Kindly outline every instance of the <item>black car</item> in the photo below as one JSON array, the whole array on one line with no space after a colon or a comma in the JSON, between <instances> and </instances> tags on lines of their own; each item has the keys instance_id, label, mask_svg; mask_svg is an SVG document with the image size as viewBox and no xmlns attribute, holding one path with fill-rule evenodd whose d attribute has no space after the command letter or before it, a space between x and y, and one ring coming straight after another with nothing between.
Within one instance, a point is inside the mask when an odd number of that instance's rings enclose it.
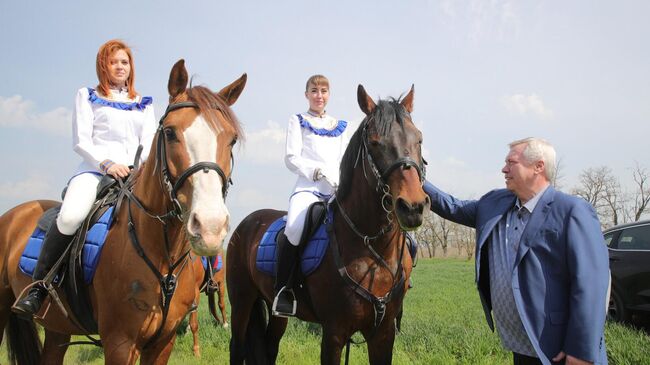
<instances>
[{"instance_id":1,"label":"black car","mask_svg":"<svg viewBox=\"0 0 650 365\"><path fill-rule=\"evenodd\" d=\"M650 313L650 220L645 220L613 227L604 231L604 237L608 247L612 282L612 290L608 310L609 319L626 322L631 320L633 314Z\"/></svg>"}]
</instances>

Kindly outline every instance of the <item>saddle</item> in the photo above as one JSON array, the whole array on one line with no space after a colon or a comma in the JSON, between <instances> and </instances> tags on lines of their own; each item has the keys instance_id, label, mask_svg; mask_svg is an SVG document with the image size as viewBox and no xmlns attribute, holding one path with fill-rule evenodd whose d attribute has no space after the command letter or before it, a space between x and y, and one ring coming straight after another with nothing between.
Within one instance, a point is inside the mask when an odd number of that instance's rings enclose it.
<instances>
[{"instance_id":1,"label":"saddle","mask_svg":"<svg viewBox=\"0 0 650 365\"><path fill-rule=\"evenodd\" d=\"M316 202L309 207L305 219L304 227L299 246L299 253L301 270L303 275L307 276L313 272L320 264L327 248L329 244L329 238L326 231L325 218L328 212L325 202ZM271 224L263 236L258 247L256 261L256 265L259 270L267 274L274 276L276 272L275 268L277 260L277 239L284 231L286 224L286 217L281 217Z\"/></svg>"},{"instance_id":2,"label":"saddle","mask_svg":"<svg viewBox=\"0 0 650 365\"><path fill-rule=\"evenodd\" d=\"M88 333L97 333L98 328L93 316L93 311L87 286L91 283L106 235L119 211L123 195L123 189L129 189L126 185L118 181L109 175L104 175L98 185L96 199L89 214L75 234L67 249L44 279L45 282L52 283L62 288L77 325ZM60 204L43 213L38 222L37 227L29 240L19 264L20 270L30 276L36 264L46 232L52 227L61 208ZM54 302L60 303L58 298L52 298ZM66 188L61 194L65 197Z\"/></svg>"}]
</instances>

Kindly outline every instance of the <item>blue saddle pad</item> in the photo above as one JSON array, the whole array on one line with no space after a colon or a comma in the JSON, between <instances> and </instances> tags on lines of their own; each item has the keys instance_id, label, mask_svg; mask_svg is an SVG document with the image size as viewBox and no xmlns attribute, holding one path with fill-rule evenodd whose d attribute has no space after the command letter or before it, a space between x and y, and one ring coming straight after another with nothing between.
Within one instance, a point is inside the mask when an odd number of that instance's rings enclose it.
<instances>
[{"instance_id":1,"label":"blue saddle pad","mask_svg":"<svg viewBox=\"0 0 650 365\"><path fill-rule=\"evenodd\" d=\"M82 250L82 261L84 278L85 284L91 284L108 231L111 225L112 212L115 207L110 207L90 229L88 230L85 243ZM21 271L28 276L32 276L39 255L42 247L45 231L37 227L30 237L19 262L19 266Z\"/></svg>"},{"instance_id":2,"label":"blue saddle pad","mask_svg":"<svg viewBox=\"0 0 650 365\"><path fill-rule=\"evenodd\" d=\"M275 275L277 238L278 233L286 226L286 216L278 219L272 223L264 234L258 247L256 261L256 266L258 270L270 275ZM329 243L329 238L327 233L325 224L321 224L304 248L300 262L302 271L305 276L309 275L318 268L323 258ZM328 212L328 215L332 213Z\"/></svg>"},{"instance_id":3,"label":"blue saddle pad","mask_svg":"<svg viewBox=\"0 0 650 365\"><path fill-rule=\"evenodd\" d=\"M219 254L216 258L212 257L208 257L202 256L201 258L203 265L204 270L208 271L208 259L210 259L210 264L211 264L214 271L213 272L215 273L219 271L223 268L223 259L221 254Z\"/></svg>"}]
</instances>

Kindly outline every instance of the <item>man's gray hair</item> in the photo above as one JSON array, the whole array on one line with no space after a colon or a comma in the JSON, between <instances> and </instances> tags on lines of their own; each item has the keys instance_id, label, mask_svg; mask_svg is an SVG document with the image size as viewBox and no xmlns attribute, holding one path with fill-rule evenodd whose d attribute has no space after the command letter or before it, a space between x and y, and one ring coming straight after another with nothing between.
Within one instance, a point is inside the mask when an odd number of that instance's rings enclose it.
<instances>
[{"instance_id":1,"label":"man's gray hair","mask_svg":"<svg viewBox=\"0 0 650 365\"><path fill-rule=\"evenodd\" d=\"M545 175L549 182L553 183L556 172L556 153L554 147L547 141L540 138L530 137L523 139L514 141L509 144L509 148L522 144L527 144L522 153L522 154L527 163L533 163L539 161L543 161L545 166Z\"/></svg>"}]
</instances>

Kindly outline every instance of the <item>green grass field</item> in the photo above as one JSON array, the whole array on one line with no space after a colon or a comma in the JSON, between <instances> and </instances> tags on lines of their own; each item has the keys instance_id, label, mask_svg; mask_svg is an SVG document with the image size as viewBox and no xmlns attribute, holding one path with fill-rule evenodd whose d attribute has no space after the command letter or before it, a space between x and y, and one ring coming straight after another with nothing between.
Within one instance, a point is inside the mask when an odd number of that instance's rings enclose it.
<instances>
[{"instance_id":1,"label":"green grass field","mask_svg":"<svg viewBox=\"0 0 650 365\"><path fill-rule=\"evenodd\" d=\"M497 335L491 332L485 322L476 290L473 283L473 261L450 259L419 260L413 275L414 288L408 294L405 300L405 312L402 323L402 333L396 337L394 352L394 364L512 364L511 355L501 348ZM203 298L200 308L200 333L202 357L198 359L193 356L191 332L180 329L170 364L228 364L228 351L229 331L213 325L207 310L207 301ZM608 323L606 329L606 339L610 364L650 364L650 337L645 332L626 326ZM278 364L319 364L320 330L319 326L291 319L281 346ZM65 364L102 364L103 360L101 349L90 346L77 346L68 350ZM364 345L352 346L350 364L363 364L369 362ZM0 363L6 363L7 359L4 343L0 352Z\"/></svg>"}]
</instances>

